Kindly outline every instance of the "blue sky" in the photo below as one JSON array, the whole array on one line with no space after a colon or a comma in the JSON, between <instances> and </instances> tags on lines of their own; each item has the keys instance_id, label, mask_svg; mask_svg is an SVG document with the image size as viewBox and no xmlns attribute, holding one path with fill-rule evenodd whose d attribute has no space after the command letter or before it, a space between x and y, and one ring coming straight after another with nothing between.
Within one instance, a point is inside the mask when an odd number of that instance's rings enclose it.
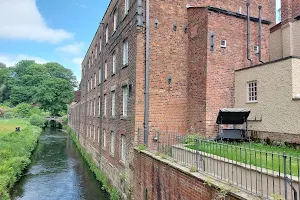
<instances>
[{"instance_id":1,"label":"blue sky","mask_svg":"<svg viewBox=\"0 0 300 200\"><path fill-rule=\"evenodd\" d=\"M72 69L79 81L81 72L80 66L83 58L110 1L111 0L0 0L0 61L10 66L23 59L33 59L40 63L52 61L57 62L68 68ZM279 8L280 0L277 0L277 9Z\"/></svg>"},{"instance_id":2,"label":"blue sky","mask_svg":"<svg viewBox=\"0 0 300 200\"><path fill-rule=\"evenodd\" d=\"M40 63L52 61L57 62L68 68L72 69L79 81L80 79L80 68L81 62L104 14L110 0L20 0L0 0L0 61L10 66L22 59L33 59Z\"/></svg>"}]
</instances>

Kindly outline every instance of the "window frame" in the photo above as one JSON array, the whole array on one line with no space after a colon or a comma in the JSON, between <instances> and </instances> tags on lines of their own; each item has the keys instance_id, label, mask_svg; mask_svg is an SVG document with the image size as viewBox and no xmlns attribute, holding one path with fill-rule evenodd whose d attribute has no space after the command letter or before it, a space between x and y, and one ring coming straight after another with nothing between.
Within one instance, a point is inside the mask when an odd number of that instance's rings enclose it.
<instances>
[{"instance_id":1,"label":"window frame","mask_svg":"<svg viewBox=\"0 0 300 200\"><path fill-rule=\"evenodd\" d=\"M107 78L107 76L108 72L107 74L108 69L108 65L106 60L104 66L104 80L108 79Z\"/></svg>"},{"instance_id":2,"label":"window frame","mask_svg":"<svg viewBox=\"0 0 300 200\"><path fill-rule=\"evenodd\" d=\"M107 114L107 96L108 95L104 94L104 112L103 116L106 116Z\"/></svg>"},{"instance_id":3,"label":"window frame","mask_svg":"<svg viewBox=\"0 0 300 200\"><path fill-rule=\"evenodd\" d=\"M127 117L128 115L128 102L129 90L128 85L124 85L122 88L122 98L123 96L122 103L122 115L123 117ZM125 93L126 91L126 95Z\"/></svg>"},{"instance_id":4,"label":"window frame","mask_svg":"<svg viewBox=\"0 0 300 200\"><path fill-rule=\"evenodd\" d=\"M126 160L127 148L126 136L125 135L121 135L121 161L125 163Z\"/></svg>"},{"instance_id":5,"label":"window frame","mask_svg":"<svg viewBox=\"0 0 300 200\"><path fill-rule=\"evenodd\" d=\"M128 54L129 56L129 46L128 39L125 39L123 42L123 66L128 66L129 59Z\"/></svg>"},{"instance_id":6,"label":"window frame","mask_svg":"<svg viewBox=\"0 0 300 200\"><path fill-rule=\"evenodd\" d=\"M247 84L247 91L246 89L247 95L247 102L250 103L254 103L258 102L257 84L257 80L252 80L254 81L248 81Z\"/></svg>"},{"instance_id":7,"label":"window frame","mask_svg":"<svg viewBox=\"0 0 300 200\"><path fill-rule=\"evenodd\" d=\"M117 59L116 55L116 51L113 51L112 58L112 73L113 75L116 74Z\"/></svg>"},{"instance_id":8,"label":"window frame","mask_svg":"<svg viewBox=\"0 0 300 200\"><path fill-rule=\"evenodd\" d=\"M110 133L110 153L113 157L114 156L115 150L115 133L116 132L112 131Z\"/></svg>"},{"instance_id":9,"label":"window frame","mask_svg":"<svg viewBox=\"0 0 300 200\"><path fill-rule=\"evenodd\" d=\"M115 9L113 15L113 31L115 32L117 30L118 22L118 16L117 9Z\"/></svg>"},{"instance_id":10,"label":"window frame","mask_svg":"<svg viewBox=\"0 0 300 200\"><path fill-rule=\"evenodd\" d=\"M106 25L105 33L105 37L106 45L108 42L109 38L109 34L108 25Z\"/></svg>"},{"instance_id":11,"label":"window frame","mask_svg":"<svg viewBox=\"0 0 300 200\"><path fill-rule=\"evenodd\" d=\"M114 117L116 116L116 91L114 90L112 91L111 92L111 116Z\"/></svg>"},{"instance_id":12,"label":"window frame","mask_svg":"<svg viewBox=\"0 0 300 200\"><path fill-rule=\"evenodd\" d=\"M124 4L124 15L126 16L128 14L129 10L129 0L123 0L125 1Z\"/></svg>"}]
</instances>

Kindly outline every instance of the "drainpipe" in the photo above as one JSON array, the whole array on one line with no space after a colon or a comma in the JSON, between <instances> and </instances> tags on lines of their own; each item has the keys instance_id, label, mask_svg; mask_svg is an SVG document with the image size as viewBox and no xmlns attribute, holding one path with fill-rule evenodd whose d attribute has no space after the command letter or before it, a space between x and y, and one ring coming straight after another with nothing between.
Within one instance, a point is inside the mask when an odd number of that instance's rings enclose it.
<instances>
[{"instance_id":1,"label":"drainpipe","mask_svg":"<svg viewBox=\"0 0 300 200\"><path fill-rule=\"evenodd\" d=\"M262 45L262 6L258 6L259 12L259 34L258 38L259 46L259 60L261 63L265 63L262 61L262 55L261 51L262 47L261 49Z\"/></svg>"},{"instance_id":2,"label":"drainpipe","mask_svg":"<svg viewBox=\"0 0 300 200\"><path fill-rule=\"evenodd\" d=\"M149 4L149 0L146 0L146 46L145 59L146 57L145 64L145 101L144 120L144 142L147 146L148 145L149 127L149 54L150 48L149 50L150 44L150 35L149 24L150 16L149 9L150 11Z\"/></svg>"},{"instance_id":3,"label":"drainpipe","mask_svg":"<svg viewBox=\"0 0 300 200\"><path fill-rule=\"evenodd\" d=\"M252 66L252 61L250 53L250 41L251 43L250 38L250 5L249 0L248 0L246 4L247 8L247 58L250 62L250 66Z\"/></svg>"}]
</instances>

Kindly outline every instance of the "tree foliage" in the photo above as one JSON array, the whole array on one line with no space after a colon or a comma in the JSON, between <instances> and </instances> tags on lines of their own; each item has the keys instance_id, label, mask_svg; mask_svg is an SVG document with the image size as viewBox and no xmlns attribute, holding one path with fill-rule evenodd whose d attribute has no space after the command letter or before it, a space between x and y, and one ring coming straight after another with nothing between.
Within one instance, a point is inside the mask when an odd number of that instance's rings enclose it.
<instances>
[{"instance_id":1,"label":"tree foliage","mask_svg":"<svg viewBox=\"0 0 300 200\"><path fill-rule=\"evenodd\" d=\"M61 112L66 112L67 106L74 98L73 90L77 85L76 79L71 70L65 68L61 65L57 63L51 62L44 64L38 64L31 60L22 60L13 67L8 68L0 63L0 103L8 101L14 106L24 103L39 105L43 110L52 112L50 114L57 114Z\"/></svg>"}]
</instances>

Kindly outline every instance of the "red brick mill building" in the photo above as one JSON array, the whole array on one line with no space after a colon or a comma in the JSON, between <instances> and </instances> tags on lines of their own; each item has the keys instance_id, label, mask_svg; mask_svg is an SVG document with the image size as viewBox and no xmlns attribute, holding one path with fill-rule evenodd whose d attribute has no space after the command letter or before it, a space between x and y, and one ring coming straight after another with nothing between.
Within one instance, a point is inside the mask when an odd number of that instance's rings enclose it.
<instances>
[{"instance_id":1,"label":"red brick mill building","mask_svg":"<svg viewBox=\"0 0 300 200\"><path fill-rule=\"evenodd\" d=\"M139 190L133 182L137 181L134 176L134 146L138 143L147 143L150 149L156 146L155 136L159 132L167 130L176 131L181 134L196 133L206 136L216 136L216 128L215 121L219 109L225 107L234 107L234 94L235 70L245 68L269 61L269 44L270 28L275 25L275 0L251 0L249 6L250 18L247 24L247 0L189 0L185 1L177 0L112 0L104 16L82 63L82 79L80 85L81 96L80 101L70 107L70 125L79 136L80 142L92 155L101 170L109 177L111 184L118 188L124 199L145 199L142 197L138 198ZM259 30L259 9L261 9L261 38Z\"/></svg>"}]
</instances>

